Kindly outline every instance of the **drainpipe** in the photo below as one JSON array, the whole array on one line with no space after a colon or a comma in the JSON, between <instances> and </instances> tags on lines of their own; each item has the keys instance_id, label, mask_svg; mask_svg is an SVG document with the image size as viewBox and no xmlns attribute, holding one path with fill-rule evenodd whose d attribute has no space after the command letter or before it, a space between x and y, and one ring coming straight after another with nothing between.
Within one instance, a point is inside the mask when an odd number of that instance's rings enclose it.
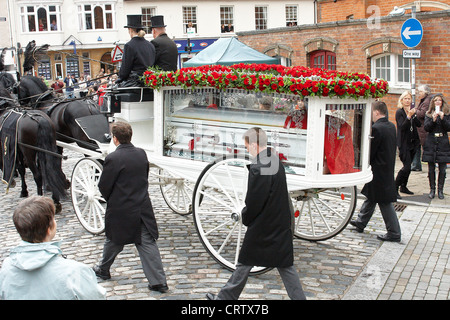
<instances>
[{"instance_id":1,"label":"drainpipe","mask_svg":"<svg viewBox=\"0 0 450 320\"><path fill-rule=\"evenodd\" d=\"M317 11L318 7L317 4L317 0L314 0L314 24L317 24Z\"/></svg>"}]
</instances>

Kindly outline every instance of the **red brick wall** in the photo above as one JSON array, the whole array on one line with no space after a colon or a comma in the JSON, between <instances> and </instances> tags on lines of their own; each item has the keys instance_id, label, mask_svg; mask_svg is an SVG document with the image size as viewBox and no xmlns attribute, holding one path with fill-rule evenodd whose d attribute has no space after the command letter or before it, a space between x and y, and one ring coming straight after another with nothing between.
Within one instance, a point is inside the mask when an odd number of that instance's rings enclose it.
<instances>
[{"instance_id":1,"label":"red brick wall","mask_svg":"<svg viewBox=\"0 0 450 320\"><path fill-rule=\"evenodd\" d=\"M369 18L374 12L370 10L367 12L368 7L372 5L378 6L381 16L386 16L393 10L395 6L401 6L413 2L413 0L339 0L335 2L332 0L318 0L318 23L347 20L345 19L352 14L354 19L360 19ZM433 7L428 7L421 4L420 12L425 12L441 10ZM441 0L436 2L450 5L450 0ZM409 9L406 13L410 13Z\"/></svg>"},{"instance_id":2,"label":"red brick wall","mask_svg":"<svg viewBox=\"0 0 450 320\"><path fill-rule=\"evenodd\" d=\"M272 55L276 54L272 51L266 51L270 46L283 45L293 50L291 57L293 65L301 65L308 66L308 51L317 50L318 45L324 50L334 51L336 54L337 70L347 72L359 72L370 73L370 60L366 56L365 48L372 41L382 39L391 39L389 51L393 53L401 54L406 47L401 43L400 34L401 27L406 18L381 18L379 29L367 27L366 20L336 23L328 23L315 25L301 26L295 30L274 29L263 32L248 32L238 33L239 40L259 51ZM449 37L450 21L450 12L444 11L435 14L431 13L417 14L417 18L421 21L424 29L424 38L417 48L422 50L422 58L416 60L416 87L421 84L428 84L434 92L442 92L450 102L450 87L448 77L450 73L450 41ZM395 112L400 93L390 94L383 98L390 109L391 121ZM374 56L383 53L383 40L381 43L369 46L370 56ZM318 37L322 37L331 40L318 43L314 40L305 46L308 42ZM280 55L287 56L288 53L281 50ZM338 44L334 46L333 42Z\"/></svg>"}]
</instances>

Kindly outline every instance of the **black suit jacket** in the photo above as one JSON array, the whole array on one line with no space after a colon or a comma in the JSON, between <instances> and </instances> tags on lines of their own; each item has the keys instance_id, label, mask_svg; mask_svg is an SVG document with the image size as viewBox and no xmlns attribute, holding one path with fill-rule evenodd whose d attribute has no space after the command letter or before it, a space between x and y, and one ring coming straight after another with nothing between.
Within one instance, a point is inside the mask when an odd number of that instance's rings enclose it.
<instances>
[{"instance_id":1,"label":"black suit jacket","mask_svg":"<svg viewBox=\"0 0 450 320\"><path fill-rule=\"evenodd\" d=\"M145 225L154 239L158 239L158 229L148 192L148 182L149 166L147 157L145 151L130 144L120 144L117 149L106 157L98 186L101 193L107 202L107 206L105 218L105 229L106 237L114 243L118 244L141 243L141 220Z\"/></svg>"},{"instance_id":2,"label":"black suit jacket","mask_svg":"<svg viewBox=\"0 0 450 320\"><path fill-rule=\"evenodd\" d=\"M370 201L383 203L386 202L394 202L397 200L394 176L396 149L396 129L394 124L385 117L377 120L372 126L372 136L370 154L370 162L373 174L373 179L363 187L361 193L365 195Z\"/></svg>"},{"instance_id":3,"label":"black suit jacket","mask_svg":"<svg viewBox=\"0 0 450 320\"><path fill-rule=\"evenodd\" d=\"M171 40L165 33L160 35L151 41L154 45L156 50L156 58L155 65L165 71L177 71L178 51L175 41Z\"/></svg>"},{"instance_id":4,"label":"black suit jacket","mask_svg":"<svg viewBox=\"0 0 450 320\"><path fill-rule=\"evenodd\" d=\"M122 64L119 73L119 78L122 80L127 80L130 75L132 71L136 73L141 76L147 68L155 63L155 49L153 44L145 39L141 37L135 36L130 41L125 44L124 49L122 60Z\"/></svg>"},{"instance_id":5,"label":"black suit jacket","mask_svg":"<svg viewBox=\"0 0 450 320\"><path fill-rule=\"evenodd\" d=\"M293 238L291 226L291 211L289 203L289 198L284 167L277 155L274 154L271 149L267 149L259 154L253 163L249 165L248 189L245 201L245 207L242 211L242 223L248 227L244 239L238 260L242 264L250 266L281 267L288 267L293 265Z\"/></svg>"}]
</instances>

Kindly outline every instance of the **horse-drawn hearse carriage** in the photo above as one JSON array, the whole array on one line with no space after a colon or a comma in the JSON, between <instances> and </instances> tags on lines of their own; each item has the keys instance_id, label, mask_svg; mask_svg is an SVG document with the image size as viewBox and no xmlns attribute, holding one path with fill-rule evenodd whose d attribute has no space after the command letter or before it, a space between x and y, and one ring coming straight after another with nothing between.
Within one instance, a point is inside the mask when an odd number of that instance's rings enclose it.
<instances>
[{"instance_id":1,"label":"horse-drawn hearse carriage","mask_svg":"<svg viewBox=\"0 0 450 320\"><path fill-rule=\"evenodd\" d=\"M147 152L151 172L150 183L159 185L164 200L171 209L181 215L192 214L198 234L204 247L218 263L231 270L235 268L245 230L240 217L246 193L249 158L244 146L243 133L251 127L261 127L268 134L268 146L274 149L284 164L293 206L294 234L297 238L315 241L333 238L346 227L354 212L357 198L357 186L369 182L372 178L369 155L372 101L387 93L387 82L356 73L350 74L318 69L269 65L239 65L230 66L209 66L181 69L175 72L166 72L150 69L143 76L146 87L111 89L104 97L104 113L110 121L125 121L131 124L133 131L132 143ZM94 234L103 233L105 204L96 186L102 171L102 160L114 149L110 143L98 141L96 150L88 149L58 140L58 146L71 149L84 155L74 166L71 181L72 202L78 218L85 229ZM88 136L95 130L93 122L79 123ZM267 268L253 267L252 273L263 273Z\"/></svg>"}]
</instances>

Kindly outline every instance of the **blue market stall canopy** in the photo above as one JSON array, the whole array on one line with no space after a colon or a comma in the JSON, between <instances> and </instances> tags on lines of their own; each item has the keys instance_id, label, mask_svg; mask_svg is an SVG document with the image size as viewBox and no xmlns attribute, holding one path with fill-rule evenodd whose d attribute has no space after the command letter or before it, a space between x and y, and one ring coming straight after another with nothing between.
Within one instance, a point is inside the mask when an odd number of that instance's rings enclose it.
<instances>
[{"instance_id":1,"label":"blue market stall canopy","mask_svg":"<svg viewBox=\"0 0 450 320\"><path fill-rule=\"evenodd\" d=\"M212 39L190 39L191 48L192 48L191 52L195 53L201 51L209 46L214 43L217 39L218 38L214 38ZM185 50L188 44L188 40L186 39L184 40L175 40L178 49L178 53L188 53Z\"/></svg>"},{"instance_id":2,"label":"blue market stall canopy","mask_svg":"<svg viewBox=\"0 0 450 320\"><path fill-rule=\"evenodd\" d=\"M183 64L183 67L193 67L205 65L214 65L218 64L223 65L232 65L238 63L252 63L275 64L279 64L279 59L271 57L249 47L235 38L219 38L218 40L200 52L194 57Z\"/></svg>"}]
</instances>

